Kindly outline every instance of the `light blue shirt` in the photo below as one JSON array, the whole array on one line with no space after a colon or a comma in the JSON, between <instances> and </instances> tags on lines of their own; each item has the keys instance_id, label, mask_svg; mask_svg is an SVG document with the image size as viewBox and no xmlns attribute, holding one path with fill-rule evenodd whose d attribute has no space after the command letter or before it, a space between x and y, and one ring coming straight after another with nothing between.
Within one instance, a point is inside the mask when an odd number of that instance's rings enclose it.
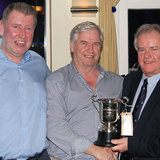
<instances>
[{"instance_id":1,"label":"light blue shirt","mask_svg":"<svg viewBox=\"0 0 160 160\"><path fill-rule=\"evenodd\" d=\"M158 74L157 74L151 77L147 78L148 82L147 88L147 92L145 100L140 113L139 117L139 119L141 115L147 102L150 97L150 96L152 93L154 89L160 78L160 73ZM145 78L146 80L146 76L143 74L142 78L139 85L136 93L134 99L132 106L131 112L133 112L135 105L136 102L142 86L144 81Z\"/></svg>"},{"instance_id":2,"label":"light blue shirt","mask_svg":"<svg viewBox=\"0 0 160 160\"><path fill-rule=\"evenodd\" d=\"M48 77L46 82L47 92L48 107L47 108L47 135L49 139L49 146L48 150L49 154L56 157L61 160L75 160L73 159L82 160L94 160L95 157L82 153L86 150L95 142L97 138L98 132L101 126L99 115L91 100L92 95L96 95L95 99L104 98L119 98L121 97L123 78L120 76L108 71L104 71L98 64L97 66L100 72L98 78L95 91L93 91L90 87L85 81L80 72L74 66L73 61L70 64L54 72ZM97 106L98 110L98 104L94 104Z\"/></svg>"},{"instance_id":3,"label":"light blue shirt","mask_svg":"<svg viewBox=\"0 0 160 160\"><path fill-rule=\"evenodd\" d=\"M10 159L25 160L30 157L34 156L35 154L40 152L47 147L46 138L46 103L45 80L50 72L43 58L36 53L32 51L27 51L19 64L17 64L9 60L2 51L0 48L0 156L5 160Z\"/></svg>"}]
</instances>

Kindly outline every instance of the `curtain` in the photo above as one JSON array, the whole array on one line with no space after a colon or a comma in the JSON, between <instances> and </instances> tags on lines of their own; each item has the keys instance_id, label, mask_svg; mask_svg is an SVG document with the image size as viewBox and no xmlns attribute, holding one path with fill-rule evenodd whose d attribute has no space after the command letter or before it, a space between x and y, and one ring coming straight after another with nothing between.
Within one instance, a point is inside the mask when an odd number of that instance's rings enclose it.
<instances>
[{"instance_id":1,"label":"curtain","mask_svg":"<svg viewBox=\"0 0 160 160\"><path fill-rule=\"evenodd\" d=\"M106 70L108 70L118 74L118 67L117 52L116 35L115 25L114 18L114 13L112 13L112 7L117 5L120 0L99 0L99 24L104 30L104 38L103 49L100 57L100 61L99 62L102 67Z\"/></svg>"}]
</instances>

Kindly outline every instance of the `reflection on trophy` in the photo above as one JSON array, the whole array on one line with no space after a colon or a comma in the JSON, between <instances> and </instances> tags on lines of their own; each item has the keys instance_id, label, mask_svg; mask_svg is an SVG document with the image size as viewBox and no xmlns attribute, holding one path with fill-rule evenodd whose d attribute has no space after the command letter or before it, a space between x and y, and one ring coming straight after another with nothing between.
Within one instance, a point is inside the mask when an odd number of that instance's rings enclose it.
<instances>
[{"instance_id":1,"label":"reflection on trophy","mask_svg":"<svg viewBox=\"0 0 160 160\"><path fill-rule=\"evenodd\" d=\"M98 138L95 142L94 144L99 146L106 147L110 147L114 145L111 143L111 139L117 139L118 137L118 131L116 127L115 122L117 122L118 118L119 118L118 111L118 107L120 103L126 104L120 99L100 99L96 100L95 101L94 96L92 96L92 101L95 107L99 113L100 117L100 120L103 125L99 131L98 132ZM99 105L99 111L97 108L95 104L96 101ZM125 96L124 99L126 102L127 104L128 100Z\"/></svg>"}]
</instances>

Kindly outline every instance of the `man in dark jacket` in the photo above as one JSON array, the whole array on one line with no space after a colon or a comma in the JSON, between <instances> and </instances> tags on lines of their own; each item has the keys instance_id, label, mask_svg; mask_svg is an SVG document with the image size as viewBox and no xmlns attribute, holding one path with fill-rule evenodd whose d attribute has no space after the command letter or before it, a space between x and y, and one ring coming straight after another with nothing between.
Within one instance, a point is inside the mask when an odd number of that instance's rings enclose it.
<instances>
[{"instance_id":1,"label":"man in dark jacket","mask_svg":"<svg viewBox=\"0 0 160 160\"><path fill-rule=\"evenodd\" d=\"M123 87L123 96L127 96L129 99L129 103L133 105L131 110L133 117L133 136L126 137L116 140L112 140L112 144L113 143L117 145L112 148L114 151L118 151L122 153L121 160L125 152L128 156L122 159L129 160L129 159L136 160L145 160L160 159L160 26L156 24L145 24L140 26L135 35L134 45L138 53L138 60L140 68L137 72L130 73L125 77ZM146 89L145 100L142 95L141 97L143 100L141 104L140 103L141 107L138 112L134 113L137 107L137 102L143 82L146 78L148 82Z\"/></svg>"}]
</instances>

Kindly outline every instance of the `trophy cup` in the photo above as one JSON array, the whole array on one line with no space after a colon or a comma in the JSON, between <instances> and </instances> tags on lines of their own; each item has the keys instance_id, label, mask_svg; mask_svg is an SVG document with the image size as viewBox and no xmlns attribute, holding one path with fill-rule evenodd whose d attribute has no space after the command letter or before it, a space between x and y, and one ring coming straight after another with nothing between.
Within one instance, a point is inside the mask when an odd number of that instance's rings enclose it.
<instances>
[{"instance_id":1,"label":"trophy cup","mask_svg":"<svg viewBox=\"0 0 160 160\"><path fill-rule=\"evenodd\" d=\"M115 145L111 143L111 139L117 139L118 137L118 131L115 123L116 123L119 117L118 112L118 107L120 103L126 104L120 99L101 99L95 100L93 95L92 98L91 97L94 106L98 112L100 117L100 120L103 125L99 131L98 132L98 138L95 142L94 144L98 146L106 147L110 147ZM96 101L99 105L99 111L97 108L95 104ZM126 102L127 104L128 100L127 97L124 97L124 99Z\"/></svg>"}]
</instances>

